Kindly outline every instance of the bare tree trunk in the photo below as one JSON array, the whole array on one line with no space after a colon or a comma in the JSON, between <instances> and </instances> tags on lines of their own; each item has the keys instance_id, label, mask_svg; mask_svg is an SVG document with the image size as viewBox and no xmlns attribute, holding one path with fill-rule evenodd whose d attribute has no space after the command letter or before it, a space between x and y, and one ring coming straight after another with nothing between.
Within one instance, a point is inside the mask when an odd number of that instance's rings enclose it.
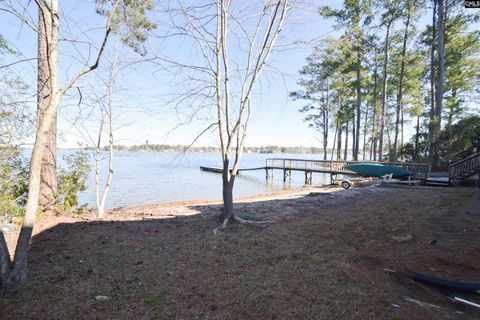
<instances>
[{"instance_id":1,"label":"bare tree trunk","mask_svg":"<svg viewBox=\"0 0 480 320\"><path fill-rule=\"evenodd\" d=\"M405 60L406 50L408 35L408 31L410 20L410 8L408 8L407 17L404 34L402 50L401 66L399 79L397 99L396 112L395 134L393 147L392 154L393 161L397 161L398 143L399 129L401 113L402 106L403 92L403 84L405 65Z\"/></svg>"},{"instance_id":2,"label":"bare tree trunk","mask_svg":"<svg viewBox=\"0 0 480 320\"><path fill-rule=\"evenodd\" d=\"M390 29L392 22L393 24L393 19L388 22L385 40L384 59L384 63L383 72L384 70L383 79L382 105L381 120L380 126L379 141L378 160L381 161L383 160L383 154L384 134L386 119L387 105L386 107L387 93L387 82L388 72L389 50L389 41Z\"/></svg>"},{"instance_id":3,"label":"bare tree trunk","mask_svg":"<svg viewBox=\"0 0 480 320\"><path fill-rule=\"evenodd\" d=\"M57 75L52 75L48 57L51 51L50 46L58 47L58 24L55 25L54 21L58 22L58 18L52 16L53 12L48 9L52 4L52 0L44 0L38 11L38 29L37 56L38 71L37 80L37 119L45 112L50 103L52 96L51 77ZM42 209L49 210L55 203L57 191L56 158L56 137L57 116L55 113L51 126L47 132L47 139L42 161L39 205ZM56 44L51 42L56 40Z\"/></svg>"},{"instance_id":4,"label":"bare tree trunk","mask_svg":"<svg viewBox=\"0 0 480 320\"><path fill-rule=\"evenodd\" d=\"M246 222L236 216L233 207L233 188L249 126L251 113L250 105L251 99L256 82L266 64L278 36L280 32L288 10L288 0L278 0L265 7L261 14L253 36L249 41L249 46L245 76L241 81L242 85L239 97L239 104L235 120L231 112L231 95L229 86L230 76L227 39L229 24L229 15L230 1L221 0L216 2L217 14L215 48L211 47L209 40L203 44L209 46L214 53L216 67L212 67L215 78L217 115L223 166L222 181L224 210L223 211L223 222L220 228L224 228L233 219L242 222ZM266 27L264 37L260 44L260 48L255 47L261 26ZM236 143L236 150L234 163L231 173L229 167L230 155ZM267 22L263 19L267 16L267 11L271 11ZM244 119L246 113L248 118ZM253 52L258 49L258 53ZM211 36L210 32L207 37Z\"/></svg>"},{"instance_id":5,"label":"bare tree trunk","mask_svg":"<svg viewBox=\"0 0 480 320\"><path fill-rule=\"evenodd\" d=\"M222 218L224 227L232 220L234 219L233 196L234 177L231 175L229 165L229 159L226 159L223 163L222 182L222 186L223 206L224 204L223 211L223 216Z\"/></svg>"},{"instance_id":6,"label":"bare tree trunk","mask_svg":"<svg viewBox=\"0 0 480 320\"><path fill-rule=\"evenodd\" d=\"M103 218L105 215L105 208L106 202L110 189L113 176L113 157L114 153L113 126L113 90L115 83L116 71L116 67L118 60L118 47L111 67L107 88L108 86L108 109L107 113L109 133L109 163L107 180L100 198L99 185L99 163L100 147L103 122L103 117L102 115L101 124L98 137L96 160L96 177L95 182L96 194L97 214L98 218ZM104 114L102 109L100 114Z\"/></svg>"}]
</instances>

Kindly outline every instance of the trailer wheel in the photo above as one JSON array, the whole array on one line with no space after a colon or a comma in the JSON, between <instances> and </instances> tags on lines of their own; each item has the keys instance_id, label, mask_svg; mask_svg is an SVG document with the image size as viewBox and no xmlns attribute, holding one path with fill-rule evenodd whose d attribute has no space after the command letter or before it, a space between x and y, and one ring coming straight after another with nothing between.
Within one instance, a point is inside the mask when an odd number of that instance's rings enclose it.
<instances>
[{"instance_id":1,"label":"trailer wheel","mask_svg":"<svg viewBox=\"0 0 480 320\"><path fill-rule=\"evenodd\" d=\"M341 184L342 188L347 189L349 189L352 185L350 181L346 180L342 181Z\"/></svg>"}]
</instances>

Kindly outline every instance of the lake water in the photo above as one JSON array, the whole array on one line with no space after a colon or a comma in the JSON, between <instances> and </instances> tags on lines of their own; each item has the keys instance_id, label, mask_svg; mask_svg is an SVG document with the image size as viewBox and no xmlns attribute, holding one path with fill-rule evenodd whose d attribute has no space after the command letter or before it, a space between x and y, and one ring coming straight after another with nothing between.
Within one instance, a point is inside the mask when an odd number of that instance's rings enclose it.
<instances>
[{"instance_id":1,"label":"lake water","mask_svg":"<svg viewBox=\"0 0 480 320\"><path fill-rule=\"evenodd\" d=\"M221 166L221 156L217 153L188 153L184 154L172 153L138 152L116 152L114 156L114 173L110 192L107 203L107 208L116 208L126 206L183 200L209 199L216 200L221 200L221 174L201 171L199 166ZM234 190L234 197L268 193L284 189L302 187L304 183L304 172L292 172L292 180L283 183L283 171L276 170L273 182L271 178L266 182L264 170L242 172L236 179ZM271 157L306 159L321 159L322 155L300 154L263 154L245 153L242 158L240 168L264 167L266 159ZM91 155L92 169L89 177L88 190L79 195L79 204L86 204L91 207L95 207L94 160L93 151ZM102 155L101 168L101 182L103 185L107 174L108 156L106 152ZM313 175L313 185L329 183L329 175L317 173ZM58 166L64 166L63 156L74 152L66 150L59 150L58 159Z\"/></svg>"}]
</instances>

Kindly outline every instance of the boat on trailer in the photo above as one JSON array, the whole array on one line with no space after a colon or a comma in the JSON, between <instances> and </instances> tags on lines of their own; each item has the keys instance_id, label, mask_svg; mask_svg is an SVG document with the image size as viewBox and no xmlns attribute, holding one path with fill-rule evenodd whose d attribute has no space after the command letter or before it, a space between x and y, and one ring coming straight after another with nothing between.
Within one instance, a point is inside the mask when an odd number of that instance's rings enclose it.
<instances>
[{"instance_id":1,"label":"boat on trailer","mask_svg":"<svg viewBox=\"0 0 480 320\"><path fill-rule=\"evenodd\" d=\"M389 165L386 165L378 163L354 163L356 164L351 164L344 166L344 168L354 172L361 176L368 177L382 177L386 175L390 175L395 178L400 177L406 177L416 174L412 171Z\"/></svg>"},{"instance_id":2,"label":"boat on trailer","mask_svg":"<svg viewBox=\"0 0 480 320\"><path fill-rule=\"evenodd\" d=\"M415 174L413 171L393 166L376 163L356 163L352 164L346 165L343 168L353 172L363 178L352 178L332 179L332 182L341 181L340 185L345 189L349 189L353 184L355 182L359 182L364 181L369 178L382 178L384 183L385 182L392 178L396 178L409 177Z\"/></svg>"}]
</instances>

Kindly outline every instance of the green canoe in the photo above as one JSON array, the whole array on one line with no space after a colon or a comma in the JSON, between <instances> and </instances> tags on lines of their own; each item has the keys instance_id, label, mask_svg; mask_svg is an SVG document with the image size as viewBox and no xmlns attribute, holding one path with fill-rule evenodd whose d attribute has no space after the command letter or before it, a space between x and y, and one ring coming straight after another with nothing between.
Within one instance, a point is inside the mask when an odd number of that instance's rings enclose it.
<instances>
[{"instance_id":1,"label":"green canoe","mask_svg":"<svg viewBox=\"0 0 480 320\"><path fill-rule=\"evenodd\" d=\"M360 175L368 177L380 177L386 175L392 174L393 177L400 177L412 175L415 173L409 170L404 169L392 166L375 163L355 163L357 164L352 164L344 166L344 168L357 173Z\"/></svg>"}]
</instances>

